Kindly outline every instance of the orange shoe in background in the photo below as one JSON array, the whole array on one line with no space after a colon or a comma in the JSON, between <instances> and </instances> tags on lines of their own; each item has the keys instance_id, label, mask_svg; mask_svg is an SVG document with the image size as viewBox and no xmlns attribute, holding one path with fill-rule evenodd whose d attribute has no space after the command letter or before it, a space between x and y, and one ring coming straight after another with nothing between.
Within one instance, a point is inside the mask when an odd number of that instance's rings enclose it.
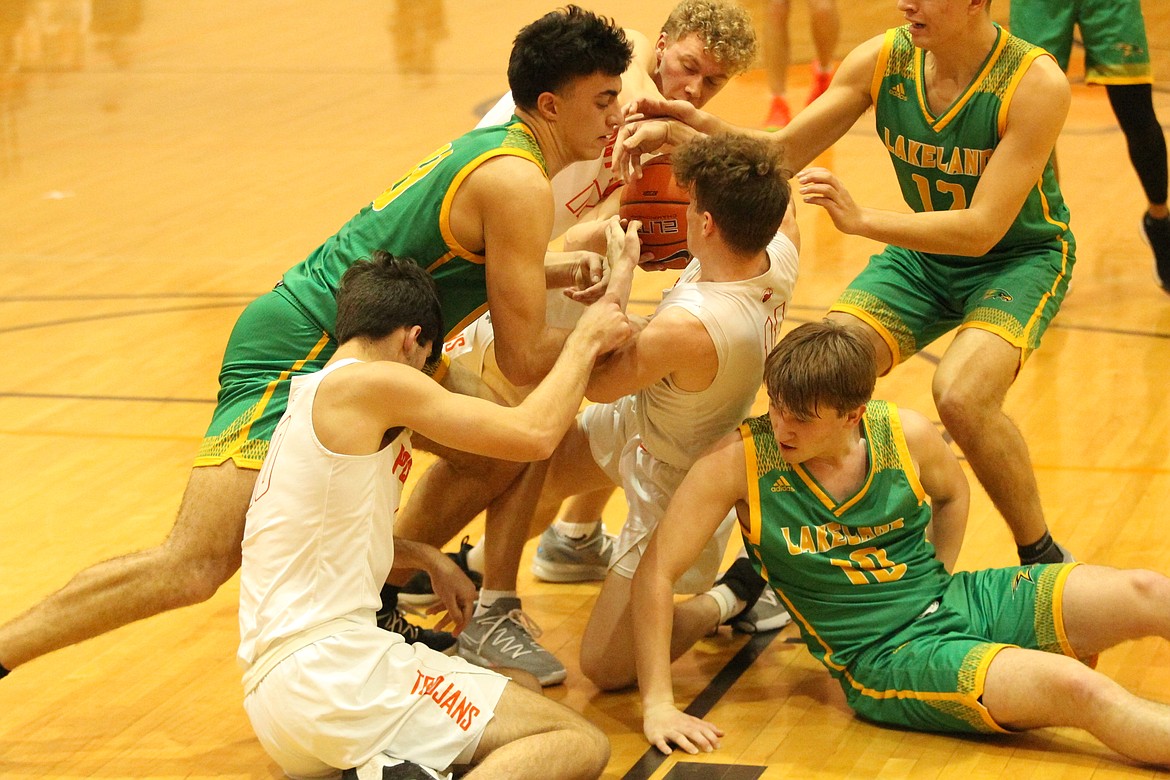
<instances>
[{"instance_id":1,"label":"orange shoe in background","mask_svg":"<svg viewBox=\"0 0 1170 780\"><path fill-rule=\"evenodd\" d=\"M815 99L825 92L829 85L836 69L834 66L824 70L818 60L814 60L811 64L812 74L812 80L808 99L808 103L812 103Z\"/></svg>"},{"instance_id":2,"label":"orange shoe in background","mask_svg":"<svg viewBox=\"0 0 1170 780\"><path fill-rule=\"evenodd\" d=\"M764 122L764 129L769 132L774 132L786 126L791 120L791 112L788 104L786 100L783 96L773 96L767 116Z\"/></svg>"}]
</instances>

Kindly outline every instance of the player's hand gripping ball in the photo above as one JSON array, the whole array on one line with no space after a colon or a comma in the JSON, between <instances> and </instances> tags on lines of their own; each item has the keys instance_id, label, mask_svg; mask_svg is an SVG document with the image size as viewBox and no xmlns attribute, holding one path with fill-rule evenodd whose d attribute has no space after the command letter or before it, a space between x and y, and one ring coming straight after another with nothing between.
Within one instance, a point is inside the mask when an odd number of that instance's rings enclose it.
<instances>
[{"instance_id":1,"label":"player's hand gripping ball","mask_svg":"<svg viewBox=\"0 0 1170 780\"><path fill-rule=\"evenodd\" d=\"M641 226L638 232L644 258L640 265L647 270L682 269L689 263L691 256L687 247L686 211L690 201L689 195L674 179L670 155L659 155L643 163L642 177L622 187L619 215L624 220L640 220Z\"/></svg>"}]
</instances>

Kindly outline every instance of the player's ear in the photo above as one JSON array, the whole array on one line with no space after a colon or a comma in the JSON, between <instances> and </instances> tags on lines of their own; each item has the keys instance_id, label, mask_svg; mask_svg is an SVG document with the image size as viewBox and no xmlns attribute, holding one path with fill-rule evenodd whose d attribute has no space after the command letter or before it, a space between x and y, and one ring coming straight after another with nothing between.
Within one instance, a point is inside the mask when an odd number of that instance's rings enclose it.
<instances>
[{"instance_id":1,"label":"player's ear","mask_svg":"<svg viewBox=\"0 0 1170 780\"><path fill-rule=\"evenodd\" d=\"M715 232L718 227L712 214L708 211L703 211L701 214L701 232L704 237L709 237Z\"/></svg>"},{"instance_id":2,"label":"player's ear","mask_svg":"<svg viewBox=\"0 0 1170 780\"><path fill-rule=\"evenodd\" d=\"M542 117L551 121L555 119L558 113L558 103L556 95L551 92L543 92L537 97L536 106L538 111Z\"/></svg>"},{"instance_id":3,"label":"player's ear","mask_svg":"<svg viewBox=\"0 0 1170 780\"><path fill-rule=\"evenodd\" d=\"M862 405L851 411L845 415L847 422L852 425L859 423L867 408L866 404L862 404Z\"/></svg>"},{"instance_id":4,"label":"player's ear","mask_svg":"<svg viewBox=\"0 0 1170 780\"><path fill-rule=\"evenodd\" d=\"M416 326L403 327L401 331L402 335L401 347L404 356L408 356L412 354L414 350L418 349L422 331L421 326L415 325Z\"/></svg>"}]
</instances>

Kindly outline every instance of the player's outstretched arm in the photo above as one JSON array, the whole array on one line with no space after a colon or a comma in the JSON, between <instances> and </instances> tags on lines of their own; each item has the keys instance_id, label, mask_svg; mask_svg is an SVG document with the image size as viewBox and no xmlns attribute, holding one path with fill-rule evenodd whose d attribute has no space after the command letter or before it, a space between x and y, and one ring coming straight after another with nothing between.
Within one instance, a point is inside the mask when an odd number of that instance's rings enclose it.
<instances>
[{"instance_id":1,"label":"player's outstretched arm","mask_svg":"<svg viewBox=\"0 0 1170 780\"><path fill-rule=\"evenodd\" d=\"M917 469L920 481L930 501L932 517L928 535L936 550L936 556L949 571L953 571L964 538L969 506L969 486L958 460L934 425L923 416L911 410L899 409L903 430L911 456Z\"/></svg>"},{"instance_id":2,"label":"player's outstretched arm","mask_svg":"<svg viewBox=\"0 0 1170 780\"><path fill-rule=\"evenodd\" d=\"M639 630L634 633L638 682L642 700L644 733L649 742L668 754L673 743L689 753L718 749L723 732L712 723L683 713L675 706L671 670L671 641L674 619L673 584L695 561L730 509L746 500L747 491L744 446L739 433L735 432L723 438L696 461L675 493L640 562L631 585L631 612L639 616Z\"/></svg>"},{"instance_id":3,"label":"player's outstretched arm","mask_svg":"<svg viewBox=\"0 0 1170 780\"><path fill-rule=\"evenodd\" d=\"M733 132L766 138L781 147L783 164L792 172L801 169L845 134L872 104L870 86L883 38L879 35L861 44L846 56L825 93L795 117L787 127L776 133L734 126L684 101L669 101L662 99L641 99L630 105L628 112L629 120L619 131L614 151L614 167L628 180L640 177L640 154L658 151L665 146L680 146L700 134L709 135L720 132Z\"/></svg>"},{"instance_id":4,"label":"player's outstretched arm","mask_svg":"<svg viewBox=\"0 0 1170 780\"><path fill-rule=\"evenodd\" d=\"M406 426L440 445L481 455L516 461L537 461L550 456L577 413L595 357L617 348L633 334L626 316L613 301L602 300L586 309L550 373L518 407L502 406L483 399L451 393L419 371L403 363L379 361L344 367L336 373L346 376L344 392L319 394L314 410L314 424L324 445L335 451L356 454L378 450L384 431ZM324 402L330 405L326 412L329 428L319 424L318 411ZM334 376L322 381L322 391L329 387ZM345 443L359 440L359 446Z\"/></svg>"}]
</instances>

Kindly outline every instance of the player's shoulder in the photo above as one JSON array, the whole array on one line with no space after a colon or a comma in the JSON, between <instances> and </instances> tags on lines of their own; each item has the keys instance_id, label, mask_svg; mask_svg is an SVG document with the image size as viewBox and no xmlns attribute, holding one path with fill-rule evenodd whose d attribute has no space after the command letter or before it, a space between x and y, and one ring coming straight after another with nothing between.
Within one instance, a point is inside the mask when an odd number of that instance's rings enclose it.
<instances>
[{"instance_id":1,"label":"player's shoulder","mask_svg":"<svg viewBox=\"0 0 1170 780\"><path fill-rule=\"evenodd\" d=\"M632 63L638 61L639 57L648 58L653 56L654 46L655 40L653 40L647 35L637 30L627 27L622 30L633 48L634 55Z\"/></svg>"},{"instance_id":2,"label":"player's shoulder","mask_svg":"<svg viewBox=\"0 0 1170 780\"><path fill-rule=\"evenodd\" d=\"M666 305L657 310L644 329L637 336L639 350L659 352L685 363L714 349L714 343L705 325L700 318L687 307L679 305Z\"/></svg>"},{"instance_id":3,"label":"player's shoulder","mask_svg":"<svg viewBox=\"0 0 1170 780\"><path fill-rule=\"evenodd\" d=\"M888 404L891 415L895 415L899 421L902 433L911 452L917 452L920 448L932 445L942 440L942 435L932 421L922 414L912 409L898 407L892 404Z\"/></svg>"},{"instance_id":4,"label":"player's shoulder","mask_svg":"<svg viewBox=\"0 0 1170 780\"><path fill-rule=\"evenodd\" d=\"M543 168L526 157L509 154L499 154L484 161L468 174L463 185L473 190L477 190L495 199L532 196L549 199L551 191L551 184Z\"/></svg>"},{"instance_id":5,"label":"player's shoulder","mask_svg":"<svg viewBox=\"0 0 1170 780\"><path fill-rule=\"evenodd\" d=\"M1049 54L1041 50L1030 62L1020 84L1020 90L1031 88L1066 93L1072 92L1067 76L1053 57Z\"/></svg>"},{"instance_id":6,"label":"player's shoulder","mask_svg":"<svg viewBox=\"0 0 1170 780\"><path fill-rule=\"evenodd\" d=\"M1020 78L1018 86L1011 100L1011 109L1008 116L1009 129L1014 115L1021 120L1020 127L1025 132L1032 132L1038 124L1046 121L1063 123L1071 102L1071 88L1066 75L1052 57L1045 52L1033 58Z\"/></svg>"}]
</instances>

